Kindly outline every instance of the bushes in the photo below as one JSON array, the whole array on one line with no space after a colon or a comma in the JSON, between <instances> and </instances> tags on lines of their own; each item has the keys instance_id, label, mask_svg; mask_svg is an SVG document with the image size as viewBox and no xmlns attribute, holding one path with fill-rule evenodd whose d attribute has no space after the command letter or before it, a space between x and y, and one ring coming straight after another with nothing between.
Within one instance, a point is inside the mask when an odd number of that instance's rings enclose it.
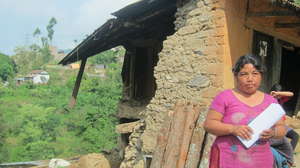
<instances>
[{"instance_id":1,"label":"bushes","mask_svg":"<svg viewBox=\"0 0 300 168\"><path fill-rule=\"evenodd\" d=\"M111 71L109 77L105 79L93 78L84 78L79 93L76 107L72 109L67 108L74 83L73 82L75 77L68 77L72 82L68 85L56 85L53 83L50 85L33 85L35 86L24 85L14 88L0 88L0 107L2 124L0 128L2 140L0 146L0 162L10 162L49 159L53 157L66 157L83 154L90 152L98 152L104 149L110 149L116 146L116 133L114 133L114 128L116 121L114 117L118 101L121 95L120 73L120 66L116 66L117 68Z\"/></svg>"},{"instance_id":2,"label":"bushes","mask_svg":"<svg viewBox=\"0 0 300 168\"><path fill-rule=\"evenodd\" d=\"M17 70L16 71L16 66L12 59L8 56L0 53L0 81L3 80L1 81L6 81L10 78L13 78Z\"/></svg>"}]
</instances>

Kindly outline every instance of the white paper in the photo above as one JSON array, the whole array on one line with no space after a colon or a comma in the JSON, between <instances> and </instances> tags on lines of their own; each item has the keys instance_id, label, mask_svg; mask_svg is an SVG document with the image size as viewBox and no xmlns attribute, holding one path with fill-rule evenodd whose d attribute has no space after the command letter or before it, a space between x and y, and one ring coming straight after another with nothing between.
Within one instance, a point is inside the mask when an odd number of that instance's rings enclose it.
<instances>
[{"instance_id":1,"label":"white paper","mask_svg":"<svg viewBox=\"0 0 300 168\"><path fill-rule=\"evenodd\" d=\"M285 112L281 106L281 105L273 103L272 103L261 113L252 121L247 125L252 129L253 133L250 140L246 140L241 138L238 136L238 139L243 143L246 148L248 148L251 146L259 139L260 135L264 130L269 129L278 121L285 115Z\"/></svg>"}]
</instances>

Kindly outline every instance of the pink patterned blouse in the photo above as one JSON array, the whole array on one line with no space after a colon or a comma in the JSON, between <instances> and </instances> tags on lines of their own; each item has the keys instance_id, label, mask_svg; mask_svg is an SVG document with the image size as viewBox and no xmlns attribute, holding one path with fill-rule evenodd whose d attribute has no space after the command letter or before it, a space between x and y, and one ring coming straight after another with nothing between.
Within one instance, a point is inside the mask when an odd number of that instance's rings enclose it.
<instances>
[{"instance_id":1,"label":"pink patterned blouse","mask_svg":"<svg viewBox=\"0 0 300 168\"><path fill-rule=\"evenodd\" d=\"M235 136L231 135L224 136L218 136L212 146L210 157L210 168L273 168L273 156L270 149L269 143L266 141L259 140L251 147L247 149L241 143ZM272 103L278 103L276 99L271 96L267 94L264 94L264 99L262 103L253 107L246 104L242 102L234 95L232 89L226 90L218 94L214 99L211 105L210 109L214 110L223 114L222 122L225 123L239 125L246 125Z\"/></svg>"}]
</instances>

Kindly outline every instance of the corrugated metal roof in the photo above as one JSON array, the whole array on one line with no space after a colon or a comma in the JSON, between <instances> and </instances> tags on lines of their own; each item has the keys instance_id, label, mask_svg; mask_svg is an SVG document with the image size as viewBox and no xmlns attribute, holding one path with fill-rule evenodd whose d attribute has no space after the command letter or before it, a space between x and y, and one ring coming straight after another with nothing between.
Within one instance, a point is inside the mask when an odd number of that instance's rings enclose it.
<instances>
[{"instance_id":1,"label":"corrugated metal roof","mask_svg":"<svg viewBox=\"0 0 300 168\"><path fill-rule=\"evenodd\" d=\"M36 166L45 165L45 161L30 161L28 162L22 162L8 163L4 163L0 164L0 166L1 168L10 167L10 168L13 167L24 167L22 168Z\"/></svg>"},{"instance_id":2,"label":"corrugated metal roof","mask_svg":"<svg viewBox=\"0 0 300 168\"><path fill-rule=\"evenodd\" d=\"M163 25L173 24L173 20L169 20L174 18L176 10L176 0L142 0L127 6L112 14L118 18L114 18L109 20L95 31L77 46L65 57L58 63L64 65L72 63L77 61L94 55L117 46L125 44L128 40L128 38L133 38L131 39L140 38L155 37L156 34L163 34L167 35L171 31L167 28L171 26L165 26Z\"/></svg>"}]
</instances>

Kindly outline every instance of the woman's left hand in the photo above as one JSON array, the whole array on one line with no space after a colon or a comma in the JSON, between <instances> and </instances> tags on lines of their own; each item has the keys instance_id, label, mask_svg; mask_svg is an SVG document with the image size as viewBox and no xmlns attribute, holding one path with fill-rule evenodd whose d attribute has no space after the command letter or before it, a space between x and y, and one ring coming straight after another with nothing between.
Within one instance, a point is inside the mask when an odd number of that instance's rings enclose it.
<instances>
[{"instance_id":1,"label":"woman's left hand","mask_svg":"<svg viewBox=\"0 0 300 168\"><path fill-rule=\"evenodd\" d=\"M260 138L263 139L269 139L275 136L275 133L273 129L266 129L268 130L264 130L260 135Z\"/></svg>"}]
</instances>

